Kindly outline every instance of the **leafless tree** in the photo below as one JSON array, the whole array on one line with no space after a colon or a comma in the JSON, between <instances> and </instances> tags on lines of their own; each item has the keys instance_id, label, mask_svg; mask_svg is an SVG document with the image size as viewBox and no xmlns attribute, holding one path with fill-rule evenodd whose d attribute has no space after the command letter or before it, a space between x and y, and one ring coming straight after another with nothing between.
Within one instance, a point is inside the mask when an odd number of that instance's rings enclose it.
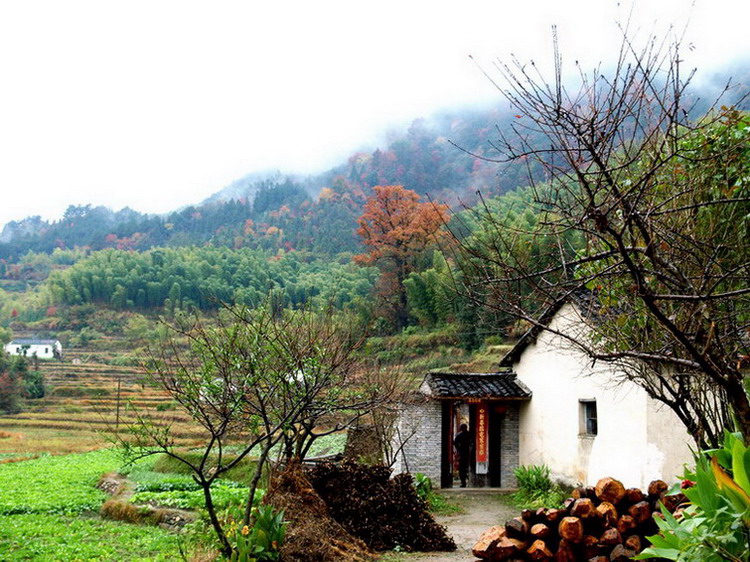
<instances>
[{"instance_id":1,"label":"leafless tree","mask_svg":"<svg viewBox=\"0 0 750 562\"><path fill-rule=\"evenodd\" d=\"M251 454L258 459L251 473L250 489L245 507L244 525L250 523L251 509L263 467L273 446L286 440L297 447L291 449L294 456L303 457L312 440L322 433L343 429L385 398L361 381L357 353L362 337L330 314L317 314L309 310L275 312L269 307L255 309L227 306L217 318L208 320L197 317L186 318L170 326L171 335L153 354L149 367L150 376L204 431L205 438L198 456L177 446L171 426L155 423L150 415L141 414L120 437L120 441L135 457L163 453L186 465L203 491L207 512L225 556L231 556L232 549L213 502L212 485Z\"/></svg>"},{"instance_id":2,"label":"leafless tree","mask_svg":"<svg viewBox=\"0 0 750 562\"><path fill-rule=\"evenodd\" d=\"M618 58L609 69L579 70L578 86L572 90L563 80L562 59L555 44L554 78L546 80L533 64L498 62L492 74L516 117L512 131L495 142L498 162L524 162L545 174L545 182L530 182L531 205L539 220L532 228L518 229L488 203L475 208L476 234L457 239L470 295L539 329L549 329L541 311L584 295L596 308L589 313L589 336L571 341L595 361L612 361L647 392L673 409L700 446L718 444L723 430L735 428L750 440L750 405L743 374L750 355L750 252L746 249L750 227L750 117L716 102L696 118L696 101L687 88L694 73L683 73L679 38L650 39L640 48L625 29Z\"/></svg>"}]
</instances>

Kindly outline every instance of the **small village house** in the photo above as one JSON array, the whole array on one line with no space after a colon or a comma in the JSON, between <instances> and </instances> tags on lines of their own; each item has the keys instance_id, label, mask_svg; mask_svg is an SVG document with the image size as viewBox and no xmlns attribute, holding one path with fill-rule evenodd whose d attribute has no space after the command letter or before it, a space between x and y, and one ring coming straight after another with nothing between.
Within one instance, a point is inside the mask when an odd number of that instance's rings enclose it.
<instances>
[{"instance_id":1,"label":"small village house","mask_svg":"<svg viewBox=\"0 0 750 562\"><path fill-rule=\"evenodd\" d=\"M645 488L654 478L672 481L683 472L683 465L692 461L691 438L677 416L666 406L648 397L643 389L626 379L610 364L602 362L595 364L579 349L554 331L585 338L585 323L575 304L565 303L549 313L545 321L550 330L536 329L528 331L500 362L501 372L485 374L433 373L426 375L417 399L404 406L398 433L404 441L396 469L425 473L444 488L454 486L455 462L452 439L461 423L467 423L474 434L475 444L471 467L470 486L516 487L513 470L520 465L548 465L554 479L570 484L592 485L603 476L618 478L627 486Z\"/></svg>"},{"instance_id":2,"label":"small village house","mask_svg":"<svg viewBox=\"0 0 750 562\"><path fill-rule=\"evenodd\" d=\"M4 346L4 349L7 354L19 356L34 357L41 359L47 359L58 358L62 356L62 346L59 340L52 339L22 338L13 340Z\"/></svg>"}]
</instances>

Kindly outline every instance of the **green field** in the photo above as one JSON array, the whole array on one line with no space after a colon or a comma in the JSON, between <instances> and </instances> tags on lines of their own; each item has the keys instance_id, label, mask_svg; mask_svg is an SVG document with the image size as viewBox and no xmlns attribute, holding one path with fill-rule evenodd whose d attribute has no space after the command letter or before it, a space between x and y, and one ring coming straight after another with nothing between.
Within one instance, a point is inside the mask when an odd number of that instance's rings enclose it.
<instances>
[{"instance_id":1,"label":"green field","mask_svg":"<svg viewBox=\"0 0 750 562\"><path fill-rule=\"evenodd\" d=\"M119 456L114 450L102 450L89 453L42 457L25 461L0 464L0 561L19 560L69 561L86 560L179 560L179 535L156 527L140 526L103 520L98 517L98 510L107 496L95 487L102 474L117 470L122 462Z\"/></svg>"}]
</instances>

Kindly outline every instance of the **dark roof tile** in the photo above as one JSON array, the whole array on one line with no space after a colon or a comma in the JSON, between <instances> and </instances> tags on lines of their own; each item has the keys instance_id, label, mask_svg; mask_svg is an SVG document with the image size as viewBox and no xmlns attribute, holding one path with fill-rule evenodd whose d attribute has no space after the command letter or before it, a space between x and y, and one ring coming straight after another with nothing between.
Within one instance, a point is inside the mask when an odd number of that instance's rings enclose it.
<instances>
[{"instance_id":1,"label":"dark roof tile","mask_svg":"<svg viewBox=\"0 0 750 562\"><path fill-rule=\"evenodd\" d=\"M506 373L430 373L426 375L425 381L434 397L441 398L450 398L527 399L531 398L532 393L526 386L517 379L515 373L508 372Z\"/></svg>"}]
</instances>

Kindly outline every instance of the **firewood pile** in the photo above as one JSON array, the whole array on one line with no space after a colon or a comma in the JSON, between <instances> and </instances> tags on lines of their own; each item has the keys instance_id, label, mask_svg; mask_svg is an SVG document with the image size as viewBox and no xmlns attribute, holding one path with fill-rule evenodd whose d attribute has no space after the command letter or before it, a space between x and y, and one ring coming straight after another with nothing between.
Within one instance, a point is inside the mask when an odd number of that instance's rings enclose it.
<instances>
[{"instance_id":1,"label":"firewood pile","mask_svg":"<svg viewBox=\"0 0 750 562\"><path fill-rule=\"evenodd\" d=\"M536 510L524 510L519 517L510 520L503 526L492 527L482 534L472 551L476 557L494 562L509 560L572 562L622 562L630 559L650 544L645 537L655 534L658 530L654 520L654 513L660 511L659 503L663 504L672 513L688 500L683 494L667 495L668 485L660 480L653 481L646 492L636 488L625 488L621 482L612 478L602 478L595 487L576 488L560 509L544 508Z\"/></svg>"}]
</instances>

